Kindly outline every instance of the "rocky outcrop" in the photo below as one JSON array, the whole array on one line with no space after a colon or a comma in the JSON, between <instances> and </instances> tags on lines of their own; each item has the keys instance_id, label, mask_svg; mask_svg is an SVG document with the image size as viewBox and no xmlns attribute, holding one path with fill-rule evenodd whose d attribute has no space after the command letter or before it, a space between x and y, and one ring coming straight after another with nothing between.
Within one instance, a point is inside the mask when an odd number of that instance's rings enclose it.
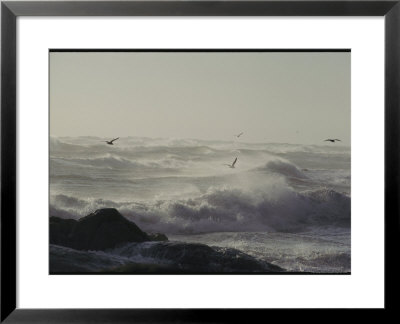
<instances>
[{"instance_id":1,"label":"rocky outcrop","mask_svg":"<svg viewBox=\"0 0 400 324\"><path fill-rule=\"evenodd\" d=\"M132 242L142 242L156 240L168 240L165 235L161 234L153 235L149 235L143 231L134 223L125 218L115 208L100 209L89 215L78 220L68 219L63 219L55 217L50 217L50 243L80 250L104 250L115 247L122 244Z\"/></svg>"},{"instance_id":2,"label":"rocky outcrop","mask_svg":"<svg viewBox=\"0 0 400 324\"><path fill-rule=\"evenodd\" d=\"M204 244L196 243L174 242L148 242L137 244L128 244L118 249L115 253L124 258L129 259L140 256L142 258L148 260L154 260L158 263L172 264L180 271L186 272L205 273L212 272L216 273L233 272L280 272L285 271L280 267L264 261L258 260L251 256L236 249L231 248L213 247Z\"/></svg>"},{"instance_id":3,"label":"rocky outcrop","mask_svg":"<svg viewBox=\"0 0 400 324\"><path fill-rule=\"evenodd\" d=\"M126 259L121 259L108 253L100 254L93 251L81 251L65 247L54 245L50 245L50 259L49 266L50 274L69 274L92 273L129 273L133 274L140 273L146 274L151 273L175 273L179 271L174 265L169 265L133 262Z\"/></svg>"},{"instance_id":4,"label":"rocky outcrop","mask_svg":"<svg viewBox=\"0 0 400 324\"><path fill-rule=\"evenodd\" d=\"M285 272L282 268L264 261L258 260L251 256L234 249L210 247L204 244L175 242L144 242L140 243L130 243L125 246L99 253L95 251L80 251L66 247L50 245L50 274L73 273L140 273L144 274L153 273L161 274L206 273L272 273Z\"/></svg>"},{"instance_id":5,"label":"rocky outcrop","mask_svg":"<svg viewBox=\"0 0 400 324\"><path fill-rule=\"evenodd\" d=\"M148 234L141 230L136 224L122 216L116 209L109 208L98 210L91 214L78 220L50 217L50 273L78 273L91 272L114 273L218 273L235 272L239 273L256 272L280 272L285 271L277 266L255 258L238 250L229 248L213 247L197 243L170 242L164 234L158 233ZM98 250L106 251L98 254Z\"/></svg>"},{"instance_id":6,"label":"rocky outcrop","mask_svg":"<svg viewBox=\"0 0 400 324\"><path fill-rule=\"evenodd\" d=\"M50 243L63 246L71 246L72 234L74 229L76 225L77 221L73 219L64 219L56 217L50 217Z\"/></svg>"}]
</instances>

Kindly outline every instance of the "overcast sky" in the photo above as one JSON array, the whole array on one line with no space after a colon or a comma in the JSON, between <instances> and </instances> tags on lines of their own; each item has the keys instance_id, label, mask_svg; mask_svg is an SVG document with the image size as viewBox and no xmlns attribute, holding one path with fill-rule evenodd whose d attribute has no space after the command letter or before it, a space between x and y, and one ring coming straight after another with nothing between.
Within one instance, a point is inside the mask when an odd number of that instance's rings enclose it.
<instances>
[{"instance_id":1,"label":"overcast sky","mask_svg":"<svg viewBox=\"0 0 400 324\"><path fill-rule=\"evenodd\" d=\"M350 52L324 53L267 52L217 53L141 53L137 52L109 53L74 53L52 52L50 56L50 134L57 136L88 136L114 137L133 136L231 140L234 133L245 132L246 136L242 141L255 142L274 142L316 144L327 138L341 138L346 145L350 145Z\"/></svg>"}]
</instances>

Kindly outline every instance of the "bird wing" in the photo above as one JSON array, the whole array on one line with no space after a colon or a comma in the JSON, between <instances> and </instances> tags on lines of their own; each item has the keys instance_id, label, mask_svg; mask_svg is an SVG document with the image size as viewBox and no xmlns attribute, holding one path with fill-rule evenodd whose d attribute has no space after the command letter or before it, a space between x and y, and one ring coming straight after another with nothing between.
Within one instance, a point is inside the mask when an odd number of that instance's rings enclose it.
<instances>
[{"instance_id":1,"label":"bird wing","mask_svg":"<svg viewBox=\"0 0 400 324\"><path fill-rule=\"evenodd\" d=\"M233 167L237 161L237 157L236 157L232 164Z\"/></svg>"},{"instance_id":2,"label":"bird wing","mask_svg":"<svg viewBox=\"0 0 400 324\"><path fill-rule=\"evenodd\" d=\"M337 141L342 141L339 139L334 139Z\"/></svg>"},{"instance_id":3,"label":"bird wing","mask_svg":"<svg viewBox=\"0 0 400 324\"><path fill-rule=\"evenodd\" d=\"M323 140L326 141L332 141L329 139L325 139L327 140Z\"/></svg>"},{"instance_id":4,"label":"bird wing","mask_svg":"<svg viewBox=\"0 0 400 324\"><path fill-rule=\"evenodd\" d=\"M111 140L110 142L113 142L117 140L118 139L120 138L118 137L116 138Z\"/></svg>"}]
</instances>

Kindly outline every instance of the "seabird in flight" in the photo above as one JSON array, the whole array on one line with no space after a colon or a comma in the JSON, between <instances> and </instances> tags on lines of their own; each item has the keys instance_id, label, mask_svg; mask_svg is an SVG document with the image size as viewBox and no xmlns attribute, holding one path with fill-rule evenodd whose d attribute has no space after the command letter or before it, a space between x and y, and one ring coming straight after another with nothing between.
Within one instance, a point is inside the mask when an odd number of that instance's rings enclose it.
<instances>
[{"instance_id":1,"label":"seabird in flight","mask_svg":"<svg viewBox=\"0 0 400 324\"><path fill-rule=\"evenodd\" d=\"M120 138L118 137L109 141L105 141L107 144L112 145L114 144L112 143Z\"/></svg>"},{"instance_id":2,"label":"seabird in flight","mask_svg":"<svg viewBox=\"0 0 400 324\"><path fill-rule=\"evenodd\" d=\"M236 136L238 139L242 134L243 136L243 132L239 133L241 134L233 135Z\"/></svg>"},{"instance_id":3,"label":"seabird in flight","mask_svg":"<svg viewBox=\"0 0 400 324\"><path fill-rule=\"evenodd\" d=\"M231 168L235 168L235 164L237 161L237 157L236 157L232 164L223 164Z\"/></svg>"},{"instance_id":4,"label":"seabird in flight","mask_svg":"<svg viewBox=\"0 0 400 324\"><path fill-rule=\"evenodd\" d=\"M327 139L324 141L331 141L329 142L335 143L335 141L342 141L339 139Z\"/></svg>"}]
</instances>

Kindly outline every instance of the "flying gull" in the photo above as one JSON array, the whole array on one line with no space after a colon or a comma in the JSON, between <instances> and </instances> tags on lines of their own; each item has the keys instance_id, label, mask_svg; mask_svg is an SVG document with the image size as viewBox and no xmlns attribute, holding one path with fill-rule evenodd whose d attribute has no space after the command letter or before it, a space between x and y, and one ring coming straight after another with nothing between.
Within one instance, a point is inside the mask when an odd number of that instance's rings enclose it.
<instances>
[{"instance_id":1,"label":"flying gull","mask_svg":"<svg viewBox=\"0 0 400 324\"><path fill-rule=\"evenodd\" d=\"M234 137L235 135L238 139L242 134L243 136L243 132L240 133L236 135L235 133Z\"/></svg>"},{"instance_id":2,"label":"flying gull","mask_svg":"<svg viewBox=\"0 0 400 324\"><path fill-rule=\"evenodd\" d=\"M236 157L232 164L223 164L231 168L235 168L235 165L237 161L237 157Z\"/></svg>"},{"instance_id":3,"label":"flying gull","mask_svg":"<svg viewBox=\"0 0 400 324\"><path fill-rule=\"evenodd\" d=\"M109 141L105 141L107 144L112 145L114 144L112 143L120 138L118 137Z\"/></svg>"},{"instance_id":4,"label":"flying gull","mask_svg":"<svg viewBox=\"0 0 400 324\"><path fill-rule=\"evenodd\" d=\"M327 139L324 141L331 141L329 142L335 143L335 141L342 141L339 139Z\"/></svg>"}]
</instances>

